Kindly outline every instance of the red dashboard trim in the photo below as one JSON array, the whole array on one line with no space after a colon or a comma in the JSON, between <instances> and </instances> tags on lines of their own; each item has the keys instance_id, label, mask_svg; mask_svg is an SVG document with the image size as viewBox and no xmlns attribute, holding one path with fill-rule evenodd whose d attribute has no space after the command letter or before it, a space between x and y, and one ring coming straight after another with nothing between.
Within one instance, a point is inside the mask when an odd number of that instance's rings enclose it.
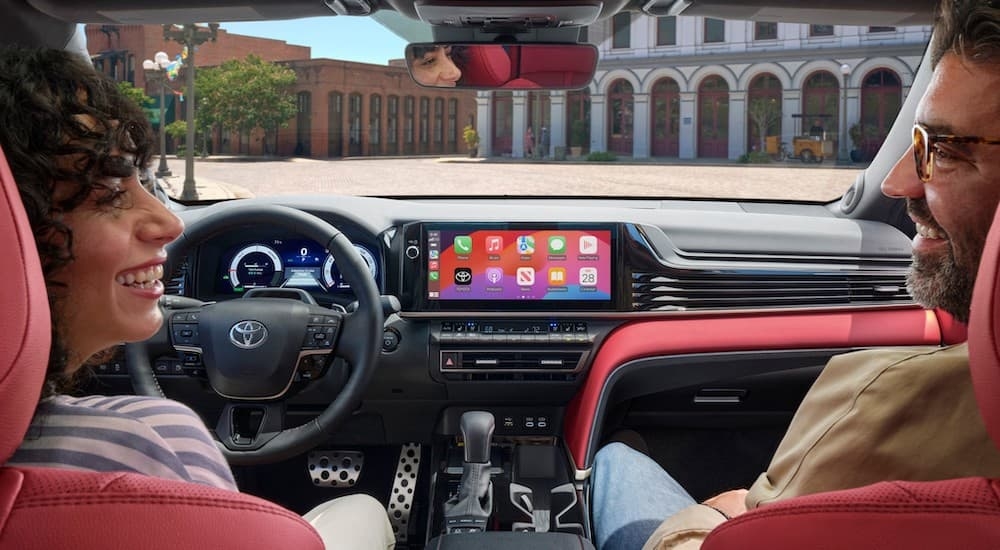
<instances>
[{"instance_id":1,"label":"red dashboard trim","mask_svg":"<svg viewBox=\"0 0 1000 550\"><path fill-rule=\"evenodd\" d=\"M935 312L921 309L901 310L773 314L750 314L724 317L682 318L632 322L619 328L611 333L598 350L583 386L567 409L564 434L578 470L587 468L587 451L590 443L591 429L600 399L606 388L606 381L618 367L634 359L685 354L739 351L863 347L872 346L939 345L942 340L942 327ZM949 340L962 328L947 324Z\"/></svg>"}]
</instances>

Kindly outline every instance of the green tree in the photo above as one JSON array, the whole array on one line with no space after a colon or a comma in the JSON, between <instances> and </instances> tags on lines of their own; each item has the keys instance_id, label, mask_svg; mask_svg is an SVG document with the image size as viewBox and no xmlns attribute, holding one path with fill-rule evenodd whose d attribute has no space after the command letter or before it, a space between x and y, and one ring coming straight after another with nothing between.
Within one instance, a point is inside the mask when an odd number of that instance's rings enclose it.
<instances>
[{"instance_id":1,"label":"green tree","mask_svg":"<svg viewBox=\"0 0 1000 550\"><path fill-rule=\"evenodd\" d=\"M766 151L766 137L771 133L772 129L776 132L779 130L778 125L781 118L781 112L777 102L773 99L761 98L755 98L750 103L747 110L748 115L751 121L756 127L759 140L759 146L758 151L762 152Z\"/></svg>"},{"instance_id":2,"label":"green tree","mask_svg":"<svg viewBox=\"0 0 1000 550\"><path fill-rule=\"evenodd\" d=\"M278 128L287 126L289 121L296 113L296 104L291 89L296 80L295 72L286 66L270 63L252 54L241 60L229 60L217 67L201 70L196 75L197 119L198 129L205 129L218 126L224 130L247 133L256 128L262 128L265 133L265 152L271 154L276 148Z\"/></svg>"},{"instance_id":3,"label":"green tree","mask_svg":"<svg viewBox=\"0 0 1000 550\"><path fill-rule=\"evenodd\" d=\"M146 95L144 91L140 88L135 87L132 83L125 81L120 81L117 85L120 92L127 97L136 103L139 107L144 108L151 106L154 102L154 99Z\"/></svg>"}]
</instances>

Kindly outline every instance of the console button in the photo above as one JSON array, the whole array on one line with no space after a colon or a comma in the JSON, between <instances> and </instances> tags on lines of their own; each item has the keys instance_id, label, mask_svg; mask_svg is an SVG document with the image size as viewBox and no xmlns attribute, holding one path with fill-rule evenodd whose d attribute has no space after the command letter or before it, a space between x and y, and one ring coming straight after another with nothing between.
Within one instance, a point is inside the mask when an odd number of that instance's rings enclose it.
<instances>
[{"instance_id":1,"label":"console button","mask_svg":"<svg viewBox=\"0 0 1000 550\"><path fill-rule=\"evenodd\" d=\"M399 348L400 338L400 334L391 328L384 330L383 334L382 351L389 353L394 351Z\"/></svg>"},{"instance_id":2,"label":"console button","mask_svg":"<svg viewBox=\"0 0 1000 550\"><path fill-rule=\"evenodd\" d=\"M441 352L441 369L450 369L459 368L461 365L460 354L455 352Z\"/></svg>"}]
</instances>

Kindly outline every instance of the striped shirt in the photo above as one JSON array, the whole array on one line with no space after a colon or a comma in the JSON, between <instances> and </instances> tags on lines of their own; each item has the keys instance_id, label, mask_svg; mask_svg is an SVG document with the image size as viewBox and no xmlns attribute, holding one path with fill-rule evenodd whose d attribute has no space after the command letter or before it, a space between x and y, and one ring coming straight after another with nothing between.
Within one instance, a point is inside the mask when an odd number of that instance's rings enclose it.
<instances>
[{"instance_id":1,"label":"striped shirt","mask_svg":"<svg viewBox=\"0 0 1000 550\"><path fill-rule=\"evenodd\" d=\"M237 487L228 465L200 418L187 406L171 400L140 396L89 396L80 398L59 395L41 400L24 440L7 464L13 465L59 468L105 472L132 472L155 477L198 483L236 491Z\"/></svg>"}]
</instances>

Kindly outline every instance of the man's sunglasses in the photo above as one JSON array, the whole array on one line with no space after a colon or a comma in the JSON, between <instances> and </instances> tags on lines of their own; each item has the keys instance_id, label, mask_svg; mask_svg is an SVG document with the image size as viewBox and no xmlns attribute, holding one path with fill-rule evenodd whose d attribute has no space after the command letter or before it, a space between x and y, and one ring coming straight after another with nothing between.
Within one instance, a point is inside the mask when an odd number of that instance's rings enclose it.
<instances>
[{"instance_id":1,"label":"man's sunglasses","mask_svg":"<svg viewBox=\"0 0 1000 550\"><path fill-rule=\"evenodd\" d=\"M934 145L939 142L1000 145L1000 139L987 138L976 136L961 136L946 134L931 134L927 128L918 122L913 125L913 148L917 174L923 183L929 182L933 175Z\"/></svg>"}]
</instances>

